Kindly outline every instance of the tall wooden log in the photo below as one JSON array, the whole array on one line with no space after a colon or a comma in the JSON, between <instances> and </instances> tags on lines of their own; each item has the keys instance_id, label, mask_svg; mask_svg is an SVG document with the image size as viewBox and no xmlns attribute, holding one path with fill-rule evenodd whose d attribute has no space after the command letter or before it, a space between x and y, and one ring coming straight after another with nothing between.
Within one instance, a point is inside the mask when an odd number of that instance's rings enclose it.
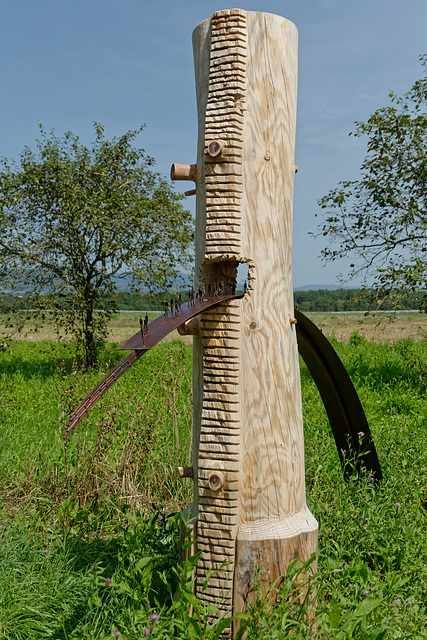
<instances>
[{"instance_id":1,"label":"tall wooden log","mask_svg":"<svg viewBox=\"0 0 427 640\"><path fill-rule=\"evenodd\" d=\"M236 10L219 11L196 27L193 37L198 113L198 139L197 170L190 176L196 183L197 203L196 226L196 269L199 285L207 291L218 286L233 288L239 263L249 264L248 289L243 299L225 303L202 315L199 331L194 335L194 500L190 510L197 519L197 543L201 556L196 579L197 595L208 602L222 597L222 609L242 610L253 586L254 566L262 567L266 579L273 580L285 572L289 562L297 556L304 562L317 548L317 523L307 507L305 492L303 428L296 328L293 319L292 260L292 215L297 84L297 28L289 21L276 15ZM207 571L221 568L226 560L226 571L210 579L208 588L202 589Z\"/></svg>"}]
</instances>

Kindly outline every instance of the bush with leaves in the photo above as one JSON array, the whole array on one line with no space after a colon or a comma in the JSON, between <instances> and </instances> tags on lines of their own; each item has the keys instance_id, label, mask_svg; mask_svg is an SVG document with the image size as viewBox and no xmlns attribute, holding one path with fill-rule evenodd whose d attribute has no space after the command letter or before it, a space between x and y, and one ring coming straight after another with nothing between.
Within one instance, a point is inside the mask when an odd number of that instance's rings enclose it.
<instances>
[{"instance_id":1,"label":"bush with leaves","mask_svg":"<svg viewBox=\"0 0 427 640\"><path fill-rule=\"evenodd\" d=\"M182 196L174 192L166 180L152 170L154 161L143 149L134 147L133 143L143 127L108 140L104 136L103 126L95 122L95 141L90 149L82 144L77 136L68 131L61 139L52 131L48 134L40 124L41 137L37 142L37 154L27 147L15 163L3 158L0 176L0 272L3 290L10 294L14 292L25 298L25 308L43 316L48 310L55 321L77 340L87 365L95 364L98 347L106 336L108 319L116 307L114 296L120 280L126 277L131 279L131 289L137 291L146 285L152 290L163 290L176 277L178 269L187 263L193 239L192 215L181 206Z\"/></svg>"},{"instance_id":2,"label":"bush with leaves","mask_svg":"<svg viewBox=\"0 0 427 640\"><path fill-rule=\"evenodd\" d=\"M402 98L390 92L391 104L376 111L366 122L357 122L355 136L368 136L367 154L361 168L361 179L341 182L318 202L326 214L319 229L329 245L321 252L325 261L333 261L345 257L355 257L355 262L350 265L352 277L363 274L374 277L370 291L366 290L367 299L378 304L386 300L397 308L401 305L403 297L410 291L418 294L420 307L427 307L427 114L427 54L421 57L424 74Z\"/></svg>"}]
</instances>

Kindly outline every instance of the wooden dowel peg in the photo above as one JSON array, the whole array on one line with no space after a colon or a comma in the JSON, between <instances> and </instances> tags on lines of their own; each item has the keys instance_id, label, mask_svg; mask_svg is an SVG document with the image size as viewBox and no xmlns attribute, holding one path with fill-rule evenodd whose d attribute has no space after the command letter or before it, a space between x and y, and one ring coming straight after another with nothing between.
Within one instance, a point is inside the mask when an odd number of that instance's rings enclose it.
<instances>
[{"instance_id":1,"label":"wooden dowel peg","mask_svg":"<svg viewBox=\"0 0 427 640\"><path fill-rule=\"evenodd\" d=\"M196 181L197 168L197 164L182 164L174 163L171 167L171 175L170 173L171 180L189 180Z\"/></svg>"},{"instance_id":2,"label":"wooden dowel peg","mask_svg":"<svg viewBox=\"0 0 427 640\"><path fill-rule=\"evenodd\" d=\"M209 488L214 491L218 491L223 487L225 482L225 478L223 474L219 471L214 471L209 474L208 479Z\"/></svg>"},{"instance_id":3,"label":"wooden dowel peg","mask_svg":"<svg viewBox=\"0 0 427 640\"><path fill-rule=\"evenodd\" d=\"M224 142L221 140L214 140L209 143L207 147L206 152L211 158L219 157L222 155L224 148Z\"/></svg>"},{"instance_id":4,"label":"wooden dowel peg","mask_svg":"<svg viewBox=\"0 0 427 640\"><path fill-rule=\"evenodd\" d=\"M192 466L190 467L178 467L178 473L181 478L187 477L192 478L194 477L194 470Z\"/></svg>"},{"instance_id":5,"label":"wooden dowel peg","mask_svg":"<svg viewBox=\"0 0 427 640\"><path fill-rule=\"evenodd\" d=\"M184 192L184 195L187 196L191 196L196 195L196 189L192 189L194 190L189 190Z\"/></svg>"},{"instance_id":6,"label":"wooden dowel peg","mask_svg":"<svg viewBox=\"0 0 427 640\"><path fill-rule=\"evenodd\" d=\"M294 170L295 174L298 173L298 165L295 165Z\"/></svg>"},{"instance_id":7,"label":"wooden dowel peg","mask_svg":"<svg viewBox=\"0 0 427 640\"><path fill-rule=\"evenodd\" d=\"M289 318L289 323L292 325L296 325L297 323L297 319L292 317Z\"/></svg>"}]
</instances>

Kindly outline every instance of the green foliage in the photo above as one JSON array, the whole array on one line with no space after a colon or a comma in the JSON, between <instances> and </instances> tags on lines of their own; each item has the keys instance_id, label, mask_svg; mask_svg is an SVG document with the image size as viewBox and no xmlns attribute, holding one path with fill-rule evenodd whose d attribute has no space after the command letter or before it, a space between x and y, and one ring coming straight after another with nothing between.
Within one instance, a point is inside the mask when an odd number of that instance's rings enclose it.
<instances>
[{"instance_id":1,"label":"green foliage","mask_svg":"<svg viewBox=\"0 0 427 640\"><path fill-rule=\"evenodd\" d=\"M105 395L105 404L72 434L66 467L58 420L121 356L113 347L101 353L101 371L82 371L74 366L72 345L13 343L9 351L0 353L0 639L111 640L120 632L120 639L139 640L147 635L157 639L186 638L213 640L232 620L228 613L216 623L208 618L216 609L197 600L193 594L194 568L199 556L189 556L178 566L177 559L179 512L191 499L188 483L176 479L176 466L190 463L191 346L160 345L146 356ZM320 525L318 566L291 564L282 583L266 584L260 571L253 600L241 618L241 635L247 630L250 640L309 639L316 623L318 640L393 640L399 638L424 639L427 632L427 548L424 541L427 522L427 448L426 429L427 343L406 340L394 345L371 344L355 335L350 344L334 343L360 395L371 428L385 479L378 485L355 468L350 482L345 483L324 406L305 366L301 364L307 494L310 508ZM302 600L296 593L305 583L308 588ZM178 598L176 584L182 584Z\"/></svg>"},{"instance_id":2,"label":"green foliage","mask_svg":"<svg viewBox=\"0 0 427 640\"><path fill-rule=\"evenodd\" d=\"M332 311L336 312L351 311L367 311L367 304L366 295L376 296L376 291L357 289L340 289L334 290L318 289L320 290L294 291L294 302L298 309L304 313L311 312L325 312ZM400 298L400 307L406 309L419 310L422 305L420 295L416 292L408 292ZM385 301L382 306L383 310L393 310L396 306L395 302Z\"/></svg>"},{"instance_id":3,"label":"green foliage","mask_svg":"<svg viewBox=\"0 0 427 640\"><path fill-rule=\"evenodd\" d=\"M105 140L103 126L95 122L95 140L91 148L84 146L74 134L68 131L62 139L53 133L47 134L41 125L41 139L37 140L37 154L26 147L17 162L10 163L4 157L0 174L0 220L2 231L0 239L0 271L3 289L9 294L15 291L25 298L25 308L43 317L48 310L54 320L76 339L83 353L86 364L94 365L99 347L106 335L108 319L116 307L115 296L118 281L125 276L133 278L132 288L138 291L144 284L154 290L163 290L176 275L178 265L186 265L193 236L193 227L190 213L181 207L182 196L173 192L166 180L152 170L154 159L132 145L142 128Z\"/></svg>"},{"instance_id":4,"label":"green foliage","mask_svg":"<svg viewBox=\"0 0 427 640\"><path fill-rule=\"evenodd\" d=\"M364 336L360 335L358 331L356 329L350 337L349 344L353 346L358 346L367 342Z\"/></svg>"},{"instance_id":5,"label":"green foliage","mask_svg":"<svg viewBox=\"0 0 427 640\"><path fill-rule=\"evenodd\" d=\"M401 292L413 291L419 294L420 303L425 307L427 303L426 285L427 277L427 111L427 56L421 56L424 74L402 98L390 93L392 105L378 110L364 123L358 121L355 136L368 136L367 155L361 167L361 179L352 181L343 181L318 202L326 212L320 231L330 245L322 251L325 261L332 261L347 256L355 257L355 262L351 267L353 276L363 272L374 276L372 290L366 292L367 299L378 307L384 300L398 307L401 303Z\"/></svg>"},{"instance_id":6,"label":"green foliage","mask_svg":"<svg viewBox=\"0 0 427 640\"><path fill-rule=\"evenodd\" d=\"M0 354L0 477L15 479L21 494L30 493L35 486L54 501L70 498L82 506L95 502L99 507L107 500L127 496L133 507L172 509L190 497L190 486L179 479L175 467L191 463L191 352L179 343L161 344L142 358L128 375L120 379L66 442L62 437L70 413L98 382L100 378L120 360L123 354L111 346L100 353L100 370L83 370L76 366L72 344L36 343L15 342L9 351Z\"/></svg>"}]
</instances>

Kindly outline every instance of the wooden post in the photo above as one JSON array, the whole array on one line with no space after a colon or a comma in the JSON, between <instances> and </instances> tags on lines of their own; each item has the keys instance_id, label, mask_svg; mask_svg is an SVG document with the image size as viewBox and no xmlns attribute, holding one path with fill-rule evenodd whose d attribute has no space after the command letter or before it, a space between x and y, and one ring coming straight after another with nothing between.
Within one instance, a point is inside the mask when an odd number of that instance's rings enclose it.
<instances>
[{"instance_id":1,"label":"wooden post","mask_svg":"<svg viewBox=\"0 0 427 640\"><path fill-rule=\"evenodd\" d=\"M306 505L302 411L292 283L292 215L297 84L297 30L293 23L277 15L235 9L218 12L195 28L193 37L199 129L197 167L187 178L195 180L197 196L196 235L196 271L199 284L203 283L206 291L221 282L226 287L235 285L238 263L249 264L248 289L243 299L223 303L217 308L202 314L199 332L194 335L194 431L193 436L194 500L190 512L197 517L197 546L202 555L197 569L196 590L199 598L212 602L222 598L222 610L242 611L253 586L254 566L262 567L264 579L273 580L285 572L290 561L298 556L304 562L317 548L317 523ZM211 577L208 588L201 590L208 571L220 569L227 562L226 573Z\"/></svg>"}]
</instances>

